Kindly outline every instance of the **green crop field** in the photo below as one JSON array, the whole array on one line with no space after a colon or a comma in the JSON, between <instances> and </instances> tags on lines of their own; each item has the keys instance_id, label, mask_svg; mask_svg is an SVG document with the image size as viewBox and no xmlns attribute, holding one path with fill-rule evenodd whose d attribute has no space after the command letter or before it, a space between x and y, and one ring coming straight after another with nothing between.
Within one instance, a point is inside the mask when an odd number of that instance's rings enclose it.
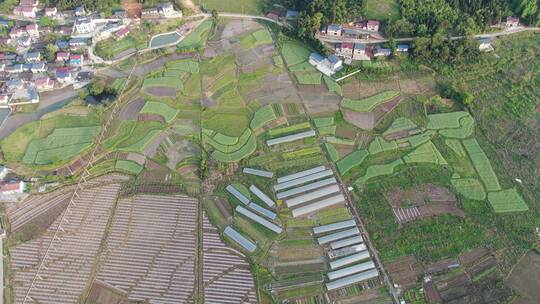
<instances>
[{"instance_id":1,"label":"green crop field","mask_svg":"<svg viewBox=\"0 0 540 304\"><path fill-rule=\"evenodd\" d=\"M245 145L244 145L239 149L231 153L225 153L216 149L213 153L212 151L211 157L216 160L223 162L236 162L241 160L247 157L255 152L257 148L257 142L256 137L253 133L249 138Z\"/></svg>"},{"instance_id":2,"label":"green crop field","mask_svg":"<svg viewBox=\"0 0 540 304\"><path fill-rule=\"evenodd\" d=\"M446 145L450 147L453 152L458 156L462 158L465 158L467 155L460 141L456 139L448 139L446 140L445 141Z\"/></svg>"},{"instance_id":3,"label":"green crop field","mask_svg":"<svg viewBox=\"0 0 540 304\"><path fill-rule=\"evenodd\" d=\"M384 138L377 136L370 144L368 150L371 155L383 152L397 150L398 147L396 141L387 141L383 139Z\"/></svg>"},{"instance_id":4,"label":"green crop field","mask_svg":"<svg viewBox=\"0 0 540 304\"><path fill-rule=\"evenodd\" d=\"M285 160L298 159L296 158L308 157L314 154L318 154L322 153L321 149L318 145L313 147L309 147L289 152L283 153L282 156Z\"/></svg>"},{"instance_id":5,"label":"green crop field","mask_svg":"<svg viewBox=\"0 0 540 304\"><path fill-rule=\"evenodd\" d=\"M527 211L529 209L527 205L521 196L515 188L511 188L497 192L492 192L488 193L488 200L492 206L495 212L499 213Z\"/></svg>"},{"instance_id":6,"label":"green crop field","mask_svg":"<svg viewBox=\"0 0 540 304\"><path fill-rule=\"evenodd\" d=\"M386 20L390 19L391 20L398 20L400 17L400 8L397 0L367 0L365 3L365 16L367 19Z\"/></svg>"},{"instance_id":7,"label":"green crop field","mask_svg":"<svg viewBox=\"0 0 540 304\"><path fill-rule=\"evenodd\" d=\"M397 159L392 162L388 164L373 165L368 167L365 175L357 179L355 183L358 184L362 184L366 183L369 179L371 179L375 177L386 175L390 175L395 172L394 171L396 167L403 164L403 161L401 159Z\"/></svg>"},{"instance_id":8,"label":"green crop field","mask_svg":"<svg viewBox=\"0 0 540 304\"><path fill-rule=\"evenodd\" d=\"M331 136L325 138L327 142L334 144L348 145L353 146L355 145L355 141L350 139L344 138L342 138Z\"/></svg>"},{"instance_id":9,"label":"green crop field","mask_svg":"<svg viewBox=\"0 0 540 304\"><path fill-rule=\"evenodd\" d=\"M306 130L311 128L309 122L303 122L305 123L301 123L284 127L277 128L269 130L268 134L272 137L279 137L293 133Z\"/></svg>"},{"instance_id":10,"label":"green crop field","mask_svg":"<svg viewBox=\"0 0 540 304\"><path fill-rule=\"evenodd\" d=\"M417 127L417 125L409 119L404 117L399 117L394 120L392 124L383 134L383 136L386 136L393 133L405 130L408 130L413 129Z\"/></svg>"},{"instance_id":11,"label":"green crop field","mask_svg":"<svg viewBox=\"0 0 540 304\"><path fill-rule=\"evenodd\" d=\"M212 26L212 20L206 20L201 24L178 44L177 47L179 49L187 49L191 48L195 49L203 47L206 45L206 40L209 32Z\"/></svg>"},{"instance_id":12,"label":"green crop field","mask_svg":"<svg viewBox=\"0 0 540 304\"><path fill-rule=\"evenodd\" d=\"M457 192L462 195L466 198L474 200L484 200L486 197L486 193L481 183L477 179L473 178L464 178L460 179L452 179L451 181L452 185Z\"/></svg>"},{"instance_id":13,"label":"green crop field","mask_svg":"<svg viewBox=\"0 0 540 304\"><path fill-rule=\"evenodd\" d=\"M359 166L369 154L368 151L364 150L357 150L348 155L341 160L336 163L338 170L341 175L343 175L347 172L354 167Z\"/></svg>"},{"instance_id":14,"label":"green crop field","mask_svg":"<svg viewBox=\"0 0 540 304\"><path fill-rule=\"evenodd\" d=\"M45 138L35 139L31 141L27 148L22 161L27 164L44 165L66 161L79 154L87 148L91 146L94 138L99 131L99 126L93 126L91 127L65 128L55 129L52 134L51 134Z\"/></svg>"},{"instance_id":15,"label":"green crop field","mask_svg":"<svg viewBox=\"0 0 540 304\"><path fill-rule=\"evenodd\" d=\"M338 152L334 145L329 143L325 143L324 145L333 163L338 161L340 157Z\"/></svg>"},{"instance_id":16,"label":"green crop field","mask_svg":"<svg viewBox=\"0 0 540 304\"><path fill-rule=\"evenodd\" d=\"M486 188L488 192L497 191L501 191L501 186L488 158L476 140L475 138L463 140L463 144L474 166Z\"/></svg>"},{"instance_id":17,"label":"green crop field","mask_svg":"<svg viewBox=\"0 0 540 304\"><path fill-rule=\"evenodd\" d=\"M165 119L167 123L170 123L176 116L178 112L178 110L171 107L163 103L150 101L147 101L144 105L142 109L141 108L140 113L144 113L157 114L161 116Z\"/></svg>"},{"instance_id":18,"label":"green crop field","mask_svg":"<svg viewBox=\"0 0 540 304\"><path fill-rule=\"evenodd\" d=\"M439 165L447 165L447 162L435 146L431 141L426 143L419 146L413 151L403 157L403 159L407 164L414 163L431 163Z\"/></svg>"},{"instance_id":19,"label":"green crop field","mask_svg":"<svg viewBox=\"0 0 540 304\"><path fill-rule=\"evenodd\" d=\"M260 29L245 36L240 40L241 44L246 48L250 49L260 45L267 44L272 44L273 40L268 30L264 29Z\"/></svg>"},{"instance_id":20,"label":"green crop field","mask_svg":"<svg viewBox=\"0 0 540 304\"><path fill-rule=\"evenodd\" d=\"M397 140L398 145L399 143L408 142L412 147L416 147L427 142L432 139L436 132L432 130L427 130L425 132L407 137Z\"/></svg>"},{"instance_id":21,"label":"green crop field","mask_svg":"<svg viewBox=\"0 0 540 304\"><path fill-rule=\"evenodd\" d=\"M314 118L313 121L314 123L317 128L329 126L334 125L334 117L321 117L317 118Z\"/></svg>"},{"instance_id":22,"label":"green crop field","mask_svg":"<svg viewBox=\"0 0 540 304\"><path fill-rule=\"evenodd\" d=\"M245 130L249 125L250 121L248 116L240 112L231 113L227 112L219 112L215 111L215 112L203 116L203 124L204 128L218 131L223 134L230 136L240 136Z\"/></svg>"},{"instance_id":23,"label":"green crop field","mask_svg":"<svg viewBox=\"0 0 540 304\"><path fill-rule=\"evenodd\" d=\"M131 144L127 145L126 143L122 143L122 144L118 146L120 151L126 151L142 153L146 147L155 137L161 133L161 130L151 130L145 134L144 135L141 139Z\"/></svg>"},{"instance_id":24,"label":"green crop field","mask_svg":"<svg viewBox=\"0 0 540 304\"><path fill-rule=\"evenodd\" d=\"M237 143L238 143L239 139L238 137L233 137L222 134L218 132L213 137L213 139L217 142L222 145L233 145ZM245 133L249 133L249 129L248 131L247 129Z\"/></svg>"},{"instance_id":25,"label":"green crop field","mask_svg":"<svg viewBox=\"0 0 540 304\"><path fill-rule=\"evenodd\" d=\"M328 126L320 127L319 126L318 130L320 134L321 135L335 135L336 129L337 131L337 126L333 125Z\"/></svg>"},{"instance_id":26,"label":"green crop field","mask_svg":"<svg viewBox=\"0 0 540 304\"><path fill-rule=\"evenodd\" d=\"M460 128L460 120L461 118L469 115L467 112L459 111L458 112L442 113L438 114L434 114L428 115L428 120L427 128L436 130L443 129L455 129Z\"/></svg>"},{"instance_id":27,"label":"green crop field","mask_svg":"<svg viewBox=\"0 0 540 304\"><path fill-rule=\"evenodd\" d=\"M136 174L140 173L143 169L143 167L137 163L133 162L134 161L121 160L117 160L115 166L116 169L128 172L129 173Z\"/></svg>"},{"instance_id":28,"label":"green crop field","mask_svg":"<svg viewBox=\"0 0 540 304\"><path fill-rule=\"evenodd\" d=\"M178 91L180 91L183 89L183 85L181 80L179 79L181 78L173 77L156 77L154 78L147 78L144 80L142 88L143 90L147 88L154 87L168 87L173 88Z\"/></svg>"},{"instance_id":29,"label":"green crop field","mask_svg":"<svg viewBox=\"0 0 540 304\"><path fill-rule=\"evenodd\" d=\"M255 112L252 120L250 124L250 128L254 130L258 129L262 127L271 121L275 120L276 119L276 115L273 109L272 105L267 105L260 108Z\"/></svg>"},{"instance_id":30,"label":"green crop field","mask_svg":"<svg viewBox=\"0 0 540 304\"><path fill-rule=\"evenodd\" d=\"M370 112L378 106L387 102L399 96L399 92L390 90L389 91L385 91L361 100L355 100L344 98L341 102L341 107L348 109L358 112Z\"/></svg>"},{"instance_id":31,"label":"green crop field","mask_svg":"<svg viewBox=\"0 0 540 304\"><path fill-rule=\"evenodd\" d=\"M439 131L439 133L443 136L450 138L455 138L464 139L469 137L473 134L474 128L474 119L469 115L465 116L460 118L460 127L456 129L444 129Z\"/></svg>"},{"instance_id":32,"label":"green crop field","mask_svg":"<svg viewBox=\"0 0 540 304\"><path fill-rule=\"evenodd\" d=\"M262 12L264 5L263 6L264 0L194 0L195 4L199 5L207 11L216 10L219 12L236 13L258 15Z\"/></svg>"},{"instance_id":33,"label":"green crop field","mask_svg":"<svg viewBox=\"0 0 540 304\"><path fill-rule=\"evenodd\" d=\"M200 73L199 72L199 66L197 62L192 60L193 59L184 59L180 60L176 60L167 62L166 67L167 70L178 70L188 72L194 74Z\"/></svg>"},{"instance_id":34,"label":"green crop field","mask_svg":"<svg viewBox=\"0 0 540 304\"><path fill-rule=\"evenodd\" d=\"M288 66L293 66L307 61L311 52L305 45L299 42L295 41L286 41L283 45L282 51L285 61Z\"/></svg>"},{"instance_id":35,"label":"green crop field","mask_svg":"<svg viewBox=\"0 0 540 304\"><path fill-rule=\"evenodd\" d=\"M331 78L327 76L323 75L323 78L326 85L329 91L334 92L339 95L342 96L342 89L340 85L335 81Z\"/></svg>"},{"instance_id":36,"label":"green crop field","mask_svg":"<svg viewBox=\"0 0 540 304\"><path fill-rule=\"evenodd\" d=\"M217 150L224 153L232 153L241 149L251 138L255 136L250 129L246 129L241 136L236 138L236 142L227 145L223 143L225 137L219 133L212 137L209 136L203 133L203 141L213 147ZM232 139L232 136L227 138ZM232 143L232 140L227 141ZM215 139L217 135L218 139Z\"/></svg>"},{"instance_id":37,"label":"green crop field","mask_svg":"<svg viewBox=\"0 0 540 304\"><path fill-rule=\"evenodd\" d=\"M322 75L320 72L316 71L314 72L298 72L294 73L295 76L299 84L308 85L317 85L321 84L322 79Z\"/></svg>"}]
</instances>

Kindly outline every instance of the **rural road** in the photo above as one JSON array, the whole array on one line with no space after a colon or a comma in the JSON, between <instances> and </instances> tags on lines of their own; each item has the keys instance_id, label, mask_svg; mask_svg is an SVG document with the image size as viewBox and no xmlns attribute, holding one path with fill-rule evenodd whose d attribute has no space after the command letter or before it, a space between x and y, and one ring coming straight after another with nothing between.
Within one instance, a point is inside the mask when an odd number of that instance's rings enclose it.
<instances>
[{"instance_id":1,"label":"rural road","mask_svg":"<svg viewBox=\"0 0 540 304\"><path fill-rule=\"evenodd\" d=\"M328 36L320 34L317 34L315 37L324 42L331 43L344 43L342 42L352 43L375 44L387 42L390 40L388 39L362 39L348 38ZM478 38L494 38L496 37L510 35L522 32L531 31L540 31L540 27L519 27L514 29L508 29L492 33L485 34L481 34L473 35L473 37ZM406 37L404 38L395 38L394 40L397 42L409 42L414 40L418 37ZM455 40L466 38L466 36L454 36L450 39Z\"/></svg>"}]
</instances>

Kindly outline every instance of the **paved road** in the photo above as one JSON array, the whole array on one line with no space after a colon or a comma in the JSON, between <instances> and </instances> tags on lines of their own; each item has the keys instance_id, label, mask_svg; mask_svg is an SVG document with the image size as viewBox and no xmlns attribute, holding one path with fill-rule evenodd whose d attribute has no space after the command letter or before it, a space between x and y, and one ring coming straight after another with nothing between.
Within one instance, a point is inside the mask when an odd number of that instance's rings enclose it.
<instances>
[{"instance_id":1,"label":"paved road","mask_svg":"<svg viewBox=\"0 0 540 304\"><path fill-rule=\"evenodd\" d=\"M345 42L352 43L375 44L383 43L389 41L389 39L360 39L328 36L319 34L315 37L324 42L331 43L340 43ZM496 37L510 35L522 32L531 31L540 31L540 27L520 27L513 29L507 29L493 33L481 34L474 35L473 37L478 38L494 38ZM414 40L418 37L406 37L404 38L395 38L394 40L397 42L409 42ZM455 40L466 38L468 36L454 36L450 39Z\"/></svg>"}]
</instances>

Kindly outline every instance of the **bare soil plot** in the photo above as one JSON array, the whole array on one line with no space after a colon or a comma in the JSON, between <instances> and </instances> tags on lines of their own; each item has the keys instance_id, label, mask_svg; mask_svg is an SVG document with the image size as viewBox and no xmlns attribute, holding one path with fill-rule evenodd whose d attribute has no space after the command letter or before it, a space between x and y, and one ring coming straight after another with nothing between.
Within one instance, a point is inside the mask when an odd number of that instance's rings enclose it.
<instances>
[{"instance_id":1,"label":"bare soil plot","mask_svg":"<svg viewBox=\"0 0 540 304\"><path fill-rule=\"evenodd\" d=\"M354 151L355 151L355 147L350 145L344 145L334 144L335 147L338 152L340 159L348 155Z\"/></svg>"},{"instance_id":2,"label":"bare soil plot","mask_svg":"<svg viewBox=\"0 0 540 304\"><path fill-rule=\"evenodd\" d=\"M225 245L220 238L218 231L209 221L204 212L202 225L203 231L203 237L202 248L203 254L202 267L205 303L237 303L256 304L257 300L256 289L249 265L245 260L243 254Z\"/></svg>"},{"instance_id":3,"label":"bare soil plot","mask_svg":"<svg viewBox=\"0 0 540 304\"><path fill-rule=\"evenodd\" d=\"M383 91L391 90L395 90L400 91L400 87L398 81L394 79L389 79L386 81L376 81L372 82L364 81L354 81L348 82L342 86L343 97L351 99L361 99L369 97L377 94Z\"/></svg>"},{"instance_id":4,"label":"bare soil plot","mask_svg":"<svg viewBox=\"0 0 540 304\"><path fill-rule=\"evenodd\" d=\"M95 265L96 259L110 214L119 192L120 186L114 178L105 176L99 178L100 186L80 191L79 196L76 200L77 208L70 209L63 222L57 238L53 240L52 237L60 222L59 218L51 225L45 234L35 239L16 246L11 249L11 268L14 273L14 279L17 283L15 289L16 303L22 303L27 293L35 301L42 303L52 303L53 298L55 303L76 303L81 294L87 285ZM40 279L35 281L31 289L30 285L42 258L46 266L39 271ZM44 256L44 249L51 242L54 249L49 251L47 256Z\"/></svg>"},{"instance_id":5,"label":"bare soil plot","mask_svg":"<svg viewBox=\"0 0 540 304\"><path fill-rule=\"evenodd\" d=\"M140 97L136 99L123 106L119 113L119 119L124 120L132 120L136 119L138 114L144 105L145 102L143 98Z\"/></svg>"},{"instance_id":6,"label":"bare soil plot","mask_svg":"<svg viewBox=\"0 0 540 304\"><path fill-rule=\"evenodd\" d=\"M444 187L429 183L410 190L405 190L398 188L393 188L386 192L386 196L394 211L396 217L401 224L418 218L427 217L439 214L450 213L458 216L465 217L466 215L465 211L458 207L458 201L454 194Z\"/></svg>"},{"instance_id":7,"label":"bare soil plot","mask_svg":"<svg viewBox=\"0 0 540 304\"><path fill-rule=\"evenodd\" d=\"M192 301L195 281L196 226L198 214L198 204L196 199L184 196L136 195L119 201L105 245L104 254L100 257L101 265L97 273L97 278L125 292L130 301L153 302L188 303Z\"/></svg>"},{"instance_id":8,"label":"bare soil plot","mask_svg":"<svg viewBox=\"0 0 540 304\"><path fill-rule=\"evenodd\" d=\"M342 113L344 114L344 118L349 122L358 127L365 130L372 130L381 120L385 115L391 111L402 101L402 97L399 96L391 100L374 108L372 112L356 112L348 109L342 108Z\"/></svg>"},{"instance_id":9,"label":"bare soil plot","mask_svg":"<svg viewBox=\"0 0 540 304\"><path fill-rule=\"evenodd\" d=\"M482 259L486 256L490 254L490 250L485 247L479 247L466 252L460 255L459 259L461 263L462 264L467 267L473 265L478 261Z\"/></svg>"},{"instance_id":10,"label":"bare soil plot","mask_svg":"<svg viewBox=\"0 0 540 304\"><path fill-rule=\"evenodd\" d=\"M540 254L530 251L522 257L522 258L514 268L507 279L506 283L518 293L523 303L540 303L540 289L537 287L540 286Z\"/></svg>"},{"instance_id":11,"label":"bare soil plot","mask_svg":"<svg viewBox=\"0 0 540 304\"><path fill-rule=\"evenodd\" d=\"M342 138L356 139L356 131L354 128L347 126L342 125L338 125L336 129L336 136Z\"/></svg>"},{"instance_id":12,"label":"bare soil plot","mask_svg":"<svg viewBox=\"0 0 540 304\"><path fill-rule=\"evenodd\" d=\"M127 298L127 294L106 283L99 280L95 280L92 284L88 295L84 303L87 304L99 303L108 304L132 304Z\"/></svg>"},{"instance_id":13,"label":"bare soil plot","mask_svg":"<svg viewBox=\"0 0 540 304\"><path fill-rule=\"evenodd\" d=\"M198 53L193 52L181 53L174 52L172 54L159 57L159 58L150 61L141 65L137 65L133 73L136 76L143 76L153 71L160 70L167 62L176 60L192 58L192 59L197 60L198 58Z\"/></svg>"},{"instance_id":14,"label":"bare soil plot","mask_svg":"<svg viewBox=\"0 0 540 304\"><path fill-rule=\"evenodd\" d=\"M399 258L396 260L386 263L385 262L385 267L392 280L394 284L397 284L405 288L413 287L416 284L422 273L422 269L421 264L417 262L416 258L413 256L405 256Z\"/></svg>"},{"instance_id":15,"label":"bare soil plot","mask_svg":"<svg viewBox=\"0 0 540 304\"><path fill-rule=\"evenodd\" d=\"M431 273L429 274L436 273L446 271L453 265L454 265L458 264L457 260L453 259L445 259L430 264L426 266L426 270L425 268L426 273Z\"/></svg>"},{"instance_id":16,"label":"bare soil plot","mask_svg":"<svg viewBox=\"0 0 540 304\"><path fill-rule=\"evenodd\" d=\"M341 97L333 92L320 93L314 92L305 93L307 92L298 91L301 98L309 113L320 113L324 112L337 111L339 108L339 104L341 101Z\"/></svg>"},{"instance_id":17,"label":"bare soil plot","mask_svg":"<svg viewBox=\"0 0 540 304\"><path fill-rule=\"evenodd\" d=\"M265 76L260 86L253 91L243 94L242 97L246 100L257 100L264 105L279 102L290 102L299 103L301 102L296 92L296 89L293 83L290 79L287 73L284 73L279 75L269 74Z\"/></svg>"},{"instance_id":18,"label":"bare soil plot","mask_svg":"<svg viewBox=\"0 0 540 304\"><path fill-rule=\"evenodd\" d=\"M176 96L176 90L173 88L168 87L152 86L154 87L149 87L145 89L145 92L152 95L159 97L172 97L172 98Z\"/></svg>"},{"instance_id":19,"label":"bare soil plot","mask_svg":"<svg viewBox=\"0 0 540 304\"><path fill-rule=\"evenodd\" d=\"M165 122L165 121L164 117L158 114L155 114L145 113L143 114L138 114L136 117L137 121L156 121L164 124Z\"/></svg>"}]
</instances>

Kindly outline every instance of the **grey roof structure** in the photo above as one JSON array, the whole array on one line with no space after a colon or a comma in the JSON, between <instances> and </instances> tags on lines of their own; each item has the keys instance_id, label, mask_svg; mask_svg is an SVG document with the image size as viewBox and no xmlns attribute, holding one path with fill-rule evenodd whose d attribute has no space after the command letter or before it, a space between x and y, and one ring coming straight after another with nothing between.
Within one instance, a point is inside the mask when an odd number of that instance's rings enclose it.
<instances>
[{"instance_id":1,"label":"grey roof structure","mask_svg":"<svg viewBox=\"0 0 540 304\"><path fill-rule=\"evenodd\" d=\"M281 183L289 181L295 179L312 174L325 170L327 168L324 166L319 166L313 168L302 171L296 173L281 177L277 178L277 183Z\"/></svg>"},{"instance_id":2,"label":"grey roof structure","mask_svg":"<svg viewBox=\"0 0 540 304\"><path fill-rule=\"evenodd\" d=\"M336 183L336 179L333 177L315 182L299 187L295 188L285 191L277 193L276 196L279 199L281 199L295 195L311 190L317 189L324 186Z\"/></svg>"},{"instance_id":3,"label":"grey roof structure","mask_svg":"<svg viewBox=\"0 0 540 304\"><path fill-rule=\"evenodd\" d=\"M245 216L258 223L275 232L279 234L280 233L282 232L282 228L275 224L267 220L256 214L241 206L236 206L236 211Z\"/></svg>"},{"instance_id":4,"label":"grey roof structure","mask_svg":"<svg viewBox=\"0 0 540 304\"><path fill-rule=\"evenodd\" d=\"M329 291L347 286L356 283L377 277L379 274L376 268L371 270L367 271L340 279L326 283L326 287Z\"/></svg>"},{"instance_id":5,"label":"grey roof structure","mask_svg":"<svg viewBox=\"0 0 540 304\"><path fill-rule=\"evenodd\" d=\"M317 190L301 195L297 197L286 200L286 203L289 208L308 202L328 195L335 193L340 191L340 187L336 184L332 185L326 186Z\"/></svg>"},{"instance_id":6,"label":"grey roof structure","mask_svg":"<svg viewBox=\"0 0 540 304\"><path fill-rule=\"evenodd\" d=\"M230 185L228 185L225 189L231 194L236 197L239 201L246 205L248 205L250 202L249 198L248 198L237 190L234 186Z\"/></svg>"},{"instance_id":7,"label":"grey roof structure","mask_svg":"<svg viewBox=\"0 0 540 304\"><path fill-rule=\"evenodd\" d=\"M314 234L326 233L329 232L342 229L356 226L356 222L352 219L351 220L347 220L330 224L314 227L313 230Z\"/></svg>"},{"instance_id":8,"label":"grey roof structure","mask_svg":"<svg viewBox=\"0 0 540 304\"><path fill-rule=\"evenodd\" d=\"M365 251L341 258L330 262L330 267L332 270L363 260L370 258L370 255L369 251L365 250Z\"/></svg>"},{"instance_id":9,"label":"grey roof structure","mask_svg":"<svg viewBox=\"0 0 540 304\"><path fill-rule=\"evenodd\" d=\"M341 248L355 244L362 243L363 241L363 239L361 235L357 235L359 236L354 236L349 238L337 241L330 244L331 249L337 249Z\"/></svg>"},{"instance_id":10,"label":"grey roof structure","mask_svg":"<svg viewBox=\"0 0 540 304\"><path fill-rule=\"evenodd\" d=\"M262 215L267 217L272 220L273 220L276 218L276 214L271 211L264 208L252 202L247 206L251 209Z\"/></svg>"},{"instance_id":11,"label":"grey roof structure","mask_svg":"<svg viewBox=\"0 0 540 304\"><path fill-rule=\"evenodd\" d=\"M311 213L324 208L341 203L342 203L346 200L342 194L338 194L338 195L325 199L318 201L312 203L292 210L292 213L293 217L296 217Z\"/></svg>"},{"instance_id":12,"label":"grey roof structure","mask_svg":"<svg viewBox=\"0 0 540 304\"><path fill-rule=\"evenodd\" d=\"M254 252L257 248L255 244L246 238L238 232L229 226L227 226L224 231L225 236L226 235L238 244L245 249L250 252Z\"/></svg>"},{"instance_id":13,"label":"grey roof structure","mask_svg":"<svg viewBox=\"0 0 540 304\"><path fill-rule=\"evenodd\" d=\"M328 256L330 259L334 259L349 255L366 250L367 248L366 244L361 243L359 244L353 245L351 246L338 249L332 250L328 252Z\"/></svg>"},{"instance_id":14,"label":"grey roof structure","mask_svg":"<svg viewBox=\"0 0 540 304\"><path fill-rule=\"evenodd\" d=\"M329 279L329 280L333 280L341 278L346 276L364 271L375 268L375 263L371 260L366 262L347 267L342 269L330 272L327 274Z\"/></svg>"},{"instance_id":15,"label":"grey roof structure","mask_svg":"<svg viewBox=\"0 0 540 304\"><path fill-rule=\"evenodd\" d=\"M321 237L317 239L319 244L322 245L328 243L345 238L356 235L360 234L358 227L353 227L353 228L346 230Z\"/></svg>"},{"instance_id":16,"label":"grey roof structure","mask_svg":"<svg viewBox=\"0 0 540 304\"><path fill-rule=\"evenodd\" d=\"M254 185L251 185L249 188L250 191L254 194L266 204L270 207L274 207L275 203L271 198L264 193L264 192Z\"/></svg>"},{"instance_id":17,"label":"grey roof structure","mask_svg":"<svg viewBox=\"0 0 540 304\"><path fill-rule=\"evenodd\" d=\"M289 188L309 182L333 175L333 174L332 170L328 169L323 171L319 172L306 176L289 181L275 185L274 188L275 191L283 190Z\"/></svg>"},{"instance_id":18,"label":"grey roof structure","mask_svg":"<svg viewBox=\"0 0 540 304\"><path fill-rule=\"evenodd\" d=\"M270 146L288 142L290 142L306 138L315 136L316 134L314 130L311 130L303 132L289 135L273 139L267 140L267 145Z\"/></svg>"},{"instance_id":19,"label":"grey roof structure","mask_svg":"<svg viewBox=\"0 0 540 304\"><path fill-rule=\"evenodd\" d=\"M257 169L249 168L244 168L242 173L254 175L267 178L272 178L274 174L273 172L266 171Z\"/></svg>"}]
</instances>

